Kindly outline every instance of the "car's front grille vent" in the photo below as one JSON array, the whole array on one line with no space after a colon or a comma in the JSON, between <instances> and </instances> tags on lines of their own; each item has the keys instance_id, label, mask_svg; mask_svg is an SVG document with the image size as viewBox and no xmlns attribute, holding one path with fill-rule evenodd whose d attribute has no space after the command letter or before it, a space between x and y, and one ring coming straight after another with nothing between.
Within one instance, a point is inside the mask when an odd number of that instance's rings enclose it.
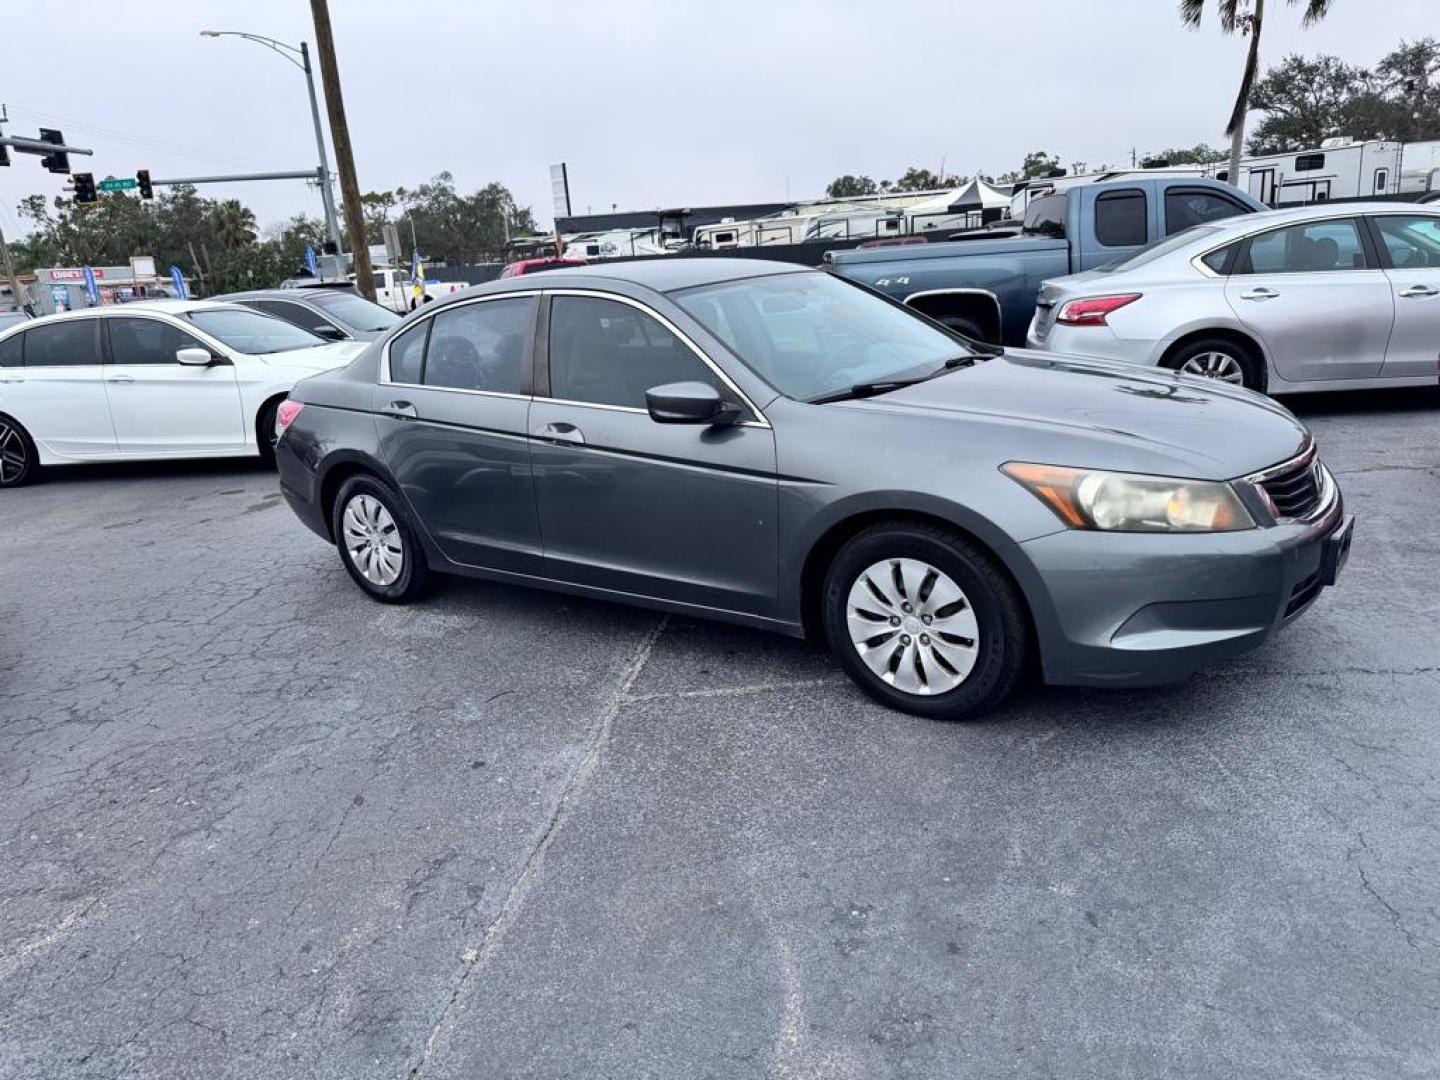
<instances>
[{"instance_id":1,"label":"car's front grille vent","mask_svg":"<svg viewBox=\"0 0 1440 1080\"><path fill-rule=\"evenodd\" d=\"M1275 509L1277 517L1283 519L1304 519L1319 506L1322 496L1322 486L1319 463L1312 455L1296 463L1295 467L1259 482Z\"/></svg>"}]
</instances>

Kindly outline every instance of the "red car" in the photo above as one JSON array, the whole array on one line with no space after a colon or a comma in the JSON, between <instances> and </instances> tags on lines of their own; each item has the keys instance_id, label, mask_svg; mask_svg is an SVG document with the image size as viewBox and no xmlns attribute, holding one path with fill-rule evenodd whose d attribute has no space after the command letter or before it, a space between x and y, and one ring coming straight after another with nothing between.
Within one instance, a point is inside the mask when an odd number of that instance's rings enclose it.
<instances>
[{"instance_id":1,"label":"red car","mask_svg":"<svg viewBox=\"0 0 1440 1080\"><path fill-rule=\"evenodd\" d=\"M521 260L511 263L505 266L500 275L501 278L515 277L557 268L583 266L588 264L584 259L548 257Z\"/></svg>"}]
</instances>

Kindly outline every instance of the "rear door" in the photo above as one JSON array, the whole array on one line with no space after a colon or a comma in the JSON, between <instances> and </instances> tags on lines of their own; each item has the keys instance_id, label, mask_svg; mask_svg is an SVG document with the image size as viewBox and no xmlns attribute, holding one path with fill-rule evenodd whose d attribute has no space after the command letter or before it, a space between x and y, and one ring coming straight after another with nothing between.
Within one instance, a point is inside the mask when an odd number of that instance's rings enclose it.
<instances>
[{"instance_id":1,"label":"rear door","mask_svg":"<svg viewBox=\"0 0 1440 1080\"><path fill-rule=\"evenodd\" d=\"M1440 371L1440 215L1426 214L1373 215L1369 220L1394 298L1395 318L1381 374L1385 377L1435 379Z\"/></svg>"},{"instance_id":2,"label":"rear door","mask_svg":"<svg viewBox=\"0 0 1440 1080\"><path fill-rule=\"evenodd\" d=\"M74 458L115 456L116 438L106 396L99 318L63 318L30 327L16 337L6 338L0 360L0 409L17 419L43 447L54 454Z\"/></svg>"},{"instance_id":3,"label":"rear door","mask_svg":"<svg viewBox=\"0 0 1440 1080\"><path fill-rule=\"evenodd\" d=\"M103 318L109 341L105 383L120 453L153 456L241 452L247 449L246 424L234 366L231 361L194 336L161 317L136 314ZM217 358L209 366L183 365L175 358L178 349L203 349Z\"/></svg>"},{"instance_id":4,"label":"rear door","mask_svg":"<svg viewBox=\"0 0 1440 1080\"><path fill-rule=\"evenodd\" d=\"M502 294L443 307L436 315L420 320L390 342L373 402L382 455L425 529L448 558L463 565L534 575L544 572L526 432L538 295Z\"/></svg>"},{"instance_id":5,"label":"rear door","mask_svg":"<svg viewBox=\"0 0 1440 1080\"><path fill-rule=\"evenodd\" d=\"M1256 234L1245 241L1225 286L1226 299L1238 319L1262 341L1281 380L1294 383L1368 378L1380 374L1395 313L1390 286L1358 217L1339 217L1302 222Z\"/></svg>"}]
</instances>

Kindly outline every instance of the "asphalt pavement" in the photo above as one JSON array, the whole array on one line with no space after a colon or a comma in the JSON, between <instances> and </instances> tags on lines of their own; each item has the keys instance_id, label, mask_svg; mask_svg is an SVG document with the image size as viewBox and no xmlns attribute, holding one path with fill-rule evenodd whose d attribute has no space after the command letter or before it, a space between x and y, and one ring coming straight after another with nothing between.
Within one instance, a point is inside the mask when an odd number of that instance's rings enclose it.
<instances>
[{"instance_id":1,"label":"asphalt pavement","mask_svg":"<svg viewBox=\"0 0 1440 1080\"><path fill-rule=\"evenodd\" d=\"M1296 400L1359 518L1353 556L1338 586L1262 651L1168 689L1138 692L1029 689L984 722L946 725L885 711L862 697L816 647L754 632L507 587L455 580L417 608L382 608L352 586L332 551L295 521L265 469L233 463L56 470L41 486L0 493L0 1078L966 1077L1413 1078L1440 1076L1440 396L1407 392Z\"/></svg>"}]
</instances>

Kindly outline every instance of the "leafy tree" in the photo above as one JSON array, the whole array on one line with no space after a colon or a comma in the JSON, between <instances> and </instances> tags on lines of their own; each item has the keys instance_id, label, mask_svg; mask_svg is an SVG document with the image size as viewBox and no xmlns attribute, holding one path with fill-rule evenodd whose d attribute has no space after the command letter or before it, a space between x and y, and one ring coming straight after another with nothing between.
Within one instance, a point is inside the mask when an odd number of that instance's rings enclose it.
<instances>
[{"instance_id":1,"label":"leafy tree","mask_svg":"<svg viewBox=\"0 0 1440 1080\"><path fill-rule=\"evenodd\" d=\"M211 212L212 226L217 241L226 249L245 248L256 241L256 220L252 211L237 200L232 199L218 203Z\"/></svg>"},{"instance_id":2,"label":"leafy tree","mask_svg":"<svg viewBox=\"0 0 1440 1080\"><path fill-rule=\"evenodd\" d=\"M1048 176L1061 167L1058 157L1043 151L1033 151L1026 154L1019 171L1021 179L1034 179Z\"/></svg>"},{"instance_id":3,"label":"leafy tree","mask_svg":"<svg viewBox=\"0 0 1440 1080\"><path fill-rule=\"evenodd\" d=\"M1371 93L1369 73L1331 56L1322 56L1312 59L1292 54L1277 66L1270 68L1253 89L1250 106L1267 114L1256 127L1247 145L1250 154L1270 154L1290 149L1317 146L1326 138L1348 133L1351 103Z\"/></svg>"},{"instance_id":4,"label":"leafy tree","mask_svg":"<svg viewBox=\"0 0 1440 1080\"><path fill-rule=\"evenodd\" d=\"M924 168L911 166L900 178L895 181L888 190L902 192L937 190L958 187L968 182L969 178L962 175L941 175Z\"/></svg>"},{"instance_id":5,"label":"leafy tree","mask_svg":"<svg viewBox=\"0 0 1440 1080\"><path fill-rule=\"evenodd\" d=\"M1190 148L1168 148L1149 155L1146 160L1164 160L1173 165L1203 165L1217 163L1226 160L1227 152L1211 147L1203 142Z\"/></svg>"},{"instance_id":6,"label":"leafy tree","mask_svg":"<svg viewBox=\"0 0 1440 1080\"><path fill-rule=\"evenodd\" d=\"M1239 169L1245 124L1250 105L1251 95L1259 68L1259 50L1264 18L1265 0L1253 0L1253 11L1248 9L1249 0L1215 0L1222 31L1227 35L1237 32L1250 37L1250 43L1240 85L1225 132L1231 139L1228 175L1232 183L1238 183ZM1207 0L1181 0L1179 5L1182 21L1191 28L1200 27ZM1331 0L1303 0L1305 8L1301 25L1309 26L1323 18L1330 10ZM1287 0L1288 6L1294 6L1302 0Z\"/></svg>"},{"instance_id":7,"label":"leafy tree","mask_svg":"<svg viewBox=\"0 0 1440 1080\"><path fill-rule=\"evenodd\" d=\"M1420 141L1440 138L1440 42L1433 38L1426 38L1413 43L1402 42L1399 48L1383 58L1377 68L1377 75L1382 84L1384 97L1391 110L1386 137L1408 141Z\"/></svg>"},{"instance_id":8,"label":"leafy tree","mask_svg":"<svg viewBox=\"0 0 1440 1080\"><path fill-rule=\"evenodd\" d=\"M833 180L826 188L826 195L831 198L840 198L864 196L875 194L880 191L880 187L870 176L845 174Z\"/></svg>"}]
</instances>

